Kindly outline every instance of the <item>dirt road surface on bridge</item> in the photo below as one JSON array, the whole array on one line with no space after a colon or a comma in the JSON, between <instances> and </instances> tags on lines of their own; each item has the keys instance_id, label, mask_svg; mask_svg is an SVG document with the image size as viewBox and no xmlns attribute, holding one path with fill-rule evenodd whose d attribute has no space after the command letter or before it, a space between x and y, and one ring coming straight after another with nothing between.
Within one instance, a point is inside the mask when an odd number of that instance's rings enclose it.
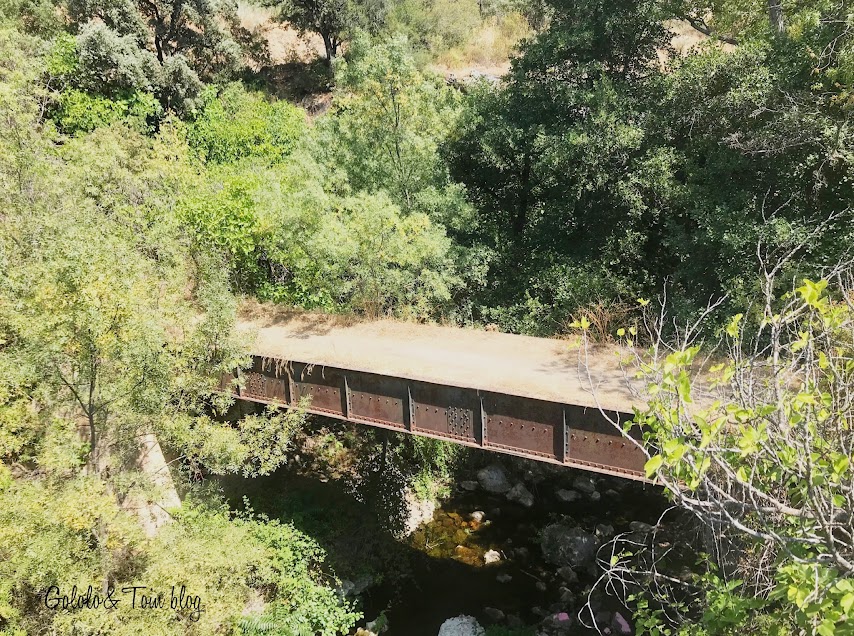
<instances>
[{"instance_id":1,"label":"dirt road surface on bridge","mask_svg":"<svg viewBox=\"0 0 854 636\"><path fill-rule=\"evenodd\" d=\"M641 384L630 377L634 371L620 367L620 349L614 346L594 346L587 352L565 340L532 337L470 329L387 320L361 321L345 317L283 310L251 302L241 306L240 327L254 343L251 349L254 354L456 386L466 387L630 413L633 405L644 405L632 392L640 390Z\"/></svg>"}]
</instances>

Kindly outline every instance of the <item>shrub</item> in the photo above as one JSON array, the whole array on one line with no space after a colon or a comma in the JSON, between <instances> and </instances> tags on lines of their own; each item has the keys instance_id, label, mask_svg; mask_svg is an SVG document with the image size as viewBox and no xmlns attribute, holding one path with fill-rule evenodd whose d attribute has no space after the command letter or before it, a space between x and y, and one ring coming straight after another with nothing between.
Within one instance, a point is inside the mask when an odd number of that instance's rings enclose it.
<instances>
[{"instance_id":1,"label":"shrub","mask_svg":"<svg viewBox=\"0 0 854 636\"><path fill-rule=\"evenodd\" d=\"M301 110L284 101L269 101L258 93L247 92L238 83L232 83L225 88L219 96L214 96L211 88L204 99L205 103L199 115L188 127L188 143L206 161L216 163L228 163L249 157L260 158L270 162L280 161L290 153L305 129L305 116Z\"/></svg>"}]
</instances>

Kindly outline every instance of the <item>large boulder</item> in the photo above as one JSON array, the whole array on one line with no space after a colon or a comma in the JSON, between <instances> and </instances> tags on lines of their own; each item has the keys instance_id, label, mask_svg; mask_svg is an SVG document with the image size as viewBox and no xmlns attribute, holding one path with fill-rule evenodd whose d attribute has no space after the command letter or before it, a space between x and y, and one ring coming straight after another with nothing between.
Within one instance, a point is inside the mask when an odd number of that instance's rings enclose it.
<instances>
[{"instance_id":1,"label":"large boulder","mask_svg":"<svg viewBox=\"0 0 854 636\"><path fill-rule=\"evenodd\" d=\"M474 617L470 616L462 615L447 620L441 625L438 636L485 636L485 630Z\"/></svg>"},{"instance_id":2,"label":"large boulder","mask_svg":"<svg viewBox=\"0 0 854 636\"><path fill-rule=\"evenodd\" d=\"M596 484L592 477L585 475L578 475L573 482L573 488L577 491L590 495L596 492Z\"/></svg>"},{"instance_id":3,"label":"large boulder","mask_svg":"<svg viewBox=\"0 0 854 636\"><path fill-rule=\"evenodd\" d=\"M438 506L436 501L432 499L420 499L413 489L407 487L404 492L404 499L407 510L406 516L403 520L401 531L398 533L401 538L411 535L422 524L432 521L436 510Z\"/></svg>"},{"instance_id":4,"label":"large boulder","mask_svg":"<svg viewBox=\"0 0 854 636\"><path fill-rule=\"evenodd\" d=\"M564 503L572 503L576 501L580 498L580 494L576 490L558 489L556 492L556 496L558 500Z\"/></svg>"},{"instance_id":5,"label":"large boulder","mask_svg":"<svg viewBox=\"0 0 854 636\"><path fill-rule=\"evenodd\" d=\"M480 470L477 475L478 481L483 489L494 494L502 494L510 490L511 486L503 469L498 465L493 464Z\"/></svg>"},{"instance_id":6,"label":"large boulder","mask_svg":"<svg viewBox=\"0 0 854 636\"><path fill-rule=\"evenodd\" d=\"M534 502L534 497L521 482L507 492L506 496L509 501L518 503L527 508L533 507Z\"/></svg>"},{"instance_id":7,"label":"large boulder","mask_svg":"<svg viewBox=\"0 0 854 636\"><path fill-rule=\"evenodd\" d=\"M602 542L595 535L586 533L580 528L567 526L563 524L552 524L544 529L541 536L541 545L544 558L549 562L558 566L568 566L572 568L580 568L594 563L596 553Z\"/></svg>"},{"instance_id":8,"label":"large boulder","mask_svg":"<svg viewBox=\"0 0 854 636\"><path fill-rule=\"evenodd\" d=\"M497 563L501 561L501 555L498 551L494 550L490 550L485 552L483 556L485 565L489 565L493 563Z\"/></svg>"}]
</instances>

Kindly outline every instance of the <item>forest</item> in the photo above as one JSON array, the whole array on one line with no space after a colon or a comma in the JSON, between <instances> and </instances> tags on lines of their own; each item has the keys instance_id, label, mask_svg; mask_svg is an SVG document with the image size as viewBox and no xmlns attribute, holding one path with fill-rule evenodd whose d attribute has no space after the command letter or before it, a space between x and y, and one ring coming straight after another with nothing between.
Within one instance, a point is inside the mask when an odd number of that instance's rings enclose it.
<instances>
[{"instance_id":1,"label":"forest","mask_svg":"<svg viewBox=\"0 0 854 636\"><path fill-rule=\"evenodd\" d=\"M302 311L444 324L626 346L649 385L644 406L635 411L650 450L646 469L672 504L704 529L708 543L685 581L651 550L615 543L602 575L631 611L634 634L854 635L854 175L854 9L843 0L246 0L0 0L0 634L275 634L348 635L363 617L359 606L339 594L322 545L303 528L248 508L235 511L216 487L219 477L262 478L287 465L292 440L313 424L303 412L260 411L235 415L234 400L218 391L219 376L249 362L247 344L234 329L240 306L249 299ZM189 579L206 611L139 612L129 606L56 612L43 601L50 588L95 593L137 584L164 590ZM139 466L140 449L153 438L163 447L182 499L156 533L141 524L135 510L163 497L163 487ZM448 478L457 450L408 440L392 451L402 479L419 487ZM712 402L691 399L709 386L727 390Z\"/></svg>"}]
</instances>

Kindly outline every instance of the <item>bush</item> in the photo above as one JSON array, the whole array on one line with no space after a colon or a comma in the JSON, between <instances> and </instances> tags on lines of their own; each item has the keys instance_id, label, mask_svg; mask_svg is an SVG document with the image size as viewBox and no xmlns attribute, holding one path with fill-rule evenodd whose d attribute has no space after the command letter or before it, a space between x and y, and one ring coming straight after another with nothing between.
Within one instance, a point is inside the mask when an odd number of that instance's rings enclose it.
<instances>
[{"instance_id":1,"label":"bush","mask_svg":"<svg viewBox=\"0 0 854 636\"><path fill-rule=\"evenodd\" d=\"M680 634L805 633L823 636L854 634L854 468L851 461L854 444L854 362L854 272L840 265L826 281L805 281L791 292L776 299L774 275L767 277L757 324L745 321L743 313L734 316L723 331L721 348L728 353L703 370L699 361L704 349L697 338L703 319L679 333L676 346L660 341L660 327L670 320L665 311L650 311L645 320L653 346L638 362L648 382L647 407L637 410L635 420L643 428L647 475L662 484L677 505L691 513L708 532L715 560L696 578L676 587L655 562L635 567L642 552L636 544L607 564L622 586L634 573L660 606L676 608L675 613L641 607L645 626ZM774 629L766 632L768 616L774 616ZM667 617L682 615L677 623Z\"/></svg>"},{"instance_id":2,"label":"bush","mask_svg":"<svg viewBox=\"0 0 854 636\"><path fill-rule=\"evenodd\" d=\"M154 96L149 93L134 92L125 98L112 99L70 88L60 94L54 118L61 131L70 134L87 132L116 123L123 123L141 131L148 129L148 123L157 117L160 112L160 105Z\"/></svg>"},{"instance_id":3,"label":"bush","mask_svg":"<svg viewBox=\"0 0 854 636\"><path fill-rule=\"evenodd\" d=\"M219 96L214 96L214 88L209 89L199 116L188 126L188 143L206 161L216 163L228 163L249 157L261 158L272 163L280 161L290 153L305 129L305 115L301 110L284 101L269 101L258 93L247 92L240 84L232 83L227 86Z\"/></svg>"}]
</instances>

